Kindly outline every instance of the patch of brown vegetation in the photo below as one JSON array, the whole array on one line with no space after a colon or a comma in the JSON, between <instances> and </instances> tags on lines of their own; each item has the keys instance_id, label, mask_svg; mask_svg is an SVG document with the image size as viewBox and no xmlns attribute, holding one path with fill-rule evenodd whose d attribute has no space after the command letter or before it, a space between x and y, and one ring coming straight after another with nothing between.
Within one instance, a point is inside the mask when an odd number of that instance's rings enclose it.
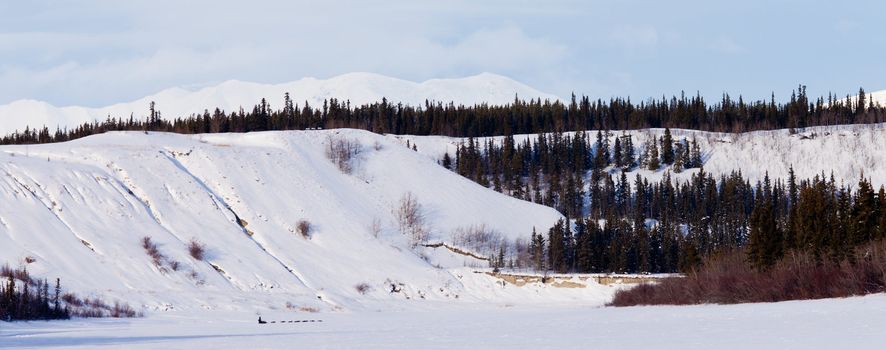
<instances>
[{"instance_id":1,"label":"patch of brown vegetation","mask_svg":"<svg viewBox=\"0 0 886 350\"><path fill-rule=\"evenodd\" d=\"M632 289L617 292L611 306L621 306L671 304L675 305L708 303L725 304L846 297L886 291L886 241L880 241L860 247L844 259L836 260L816 257L808 253L790 253L766 271L753 270L746 261L746 253L740 250L725 254L717 258L707 261L699 271L689 274L684 278L667 278L656 284L643 284Z\"/></svg>"}]
</instances>

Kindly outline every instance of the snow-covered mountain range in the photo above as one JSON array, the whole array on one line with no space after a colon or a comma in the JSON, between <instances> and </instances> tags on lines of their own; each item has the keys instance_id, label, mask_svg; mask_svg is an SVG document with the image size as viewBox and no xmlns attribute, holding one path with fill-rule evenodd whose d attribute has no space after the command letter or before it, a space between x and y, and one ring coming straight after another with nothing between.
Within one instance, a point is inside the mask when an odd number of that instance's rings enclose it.
<instances>
[{"instance_id":1,"label":"snow-covered mountain range","mask_svg":"<svg viewBox=\"0 0 886 350\"><path fill-rule=\"evenodd\" d=\"M262 84L232 80L216 85L193 90L178 87L165 90L133 101L96 108L77 106L57 107L45 102L33 100L19 100L0 106L0 134L7 134L28 126L41 128L45 125L53 130L57 127L70 127L94 120L104 120L109 116L127 118L131 115L142 120L148 113L149 105L152 100L165 117L172 118L186 116L217 108L227 111L250 109L265 97L273 109L282 108L285 93L289 93L294 103L304 107L305 101L313 106L321 106L324 100L335 98L341 101L350 101L352 106L381 101L383 97L392 102L418 106L428 101L469 105L482 103L497 104L512 103L516 96L523 100L540 99L558 100L557 96L542 92L504 76L488 73L456 79L432 79L420 83L369 73L350 73L327 79L306 78L292 82L277 84Z\"/></svg>"}]
</instances>

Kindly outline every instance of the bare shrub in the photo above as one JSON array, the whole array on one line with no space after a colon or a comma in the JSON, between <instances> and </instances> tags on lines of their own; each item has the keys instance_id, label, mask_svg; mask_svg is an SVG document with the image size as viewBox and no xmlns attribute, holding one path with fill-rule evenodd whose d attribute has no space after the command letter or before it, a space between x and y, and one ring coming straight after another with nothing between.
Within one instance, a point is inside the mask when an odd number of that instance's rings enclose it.
<instances>
[{"instance_id":1,"label":"bare shrub","mask_svg":"<svg viewBox=\"0 0 886 350\"><path fill-rule=\"evenodd\" d=\"M429 230L426 223L426 218L423 207L418 201L414 194L407 192L401 198L398 206L395 210L395 215L398 221L400 232L410 238L413 247L426 242L429 235Z\"/></svg>"},{"instance_id":2,"label":"bare shrub","mask_svg":"<svg viewBox=\"0 0 886 350\"><path fill-rule=\"evenodd\" d=\"M2 266L0 266L0 277L5 277L14 276L15 270L8 265L8 263L6 263Z\"/></svg>"},{"instance_id":3,"label":"bare shrub","mask_svg":"<svg viewBox=\"0 0 886 350\"><path fill-rule=\"evenodd\" d=\"M368 228L368 229L370 233L373 237L378 238L382 230L382 223L380 219L376 217L374 217Z\"/></svg>"},{"instance_id":4,"label":"bare shrub","mask_svg":"<svg viewBox=\"0 0 886 350\"><path fill-rule=\"evenodd\" d=\"M326 149L326 156L343 172L347 174L351 174L354 168L354 161L362 150L362 146L357 140L349 139L337 135L333 136L331 134L327 141L328 145Z\"/></svg>"},{"instance_id":5,"label":"bare shrub","mask_svg":"<svg viewBox=\"0 0 886 350\"><path fill-rule=\"evenodd\" d=\"M303 237L306 238L310 238L310 236L313 230L313 226L312 225L308 220L304 219L297 221L296 228L297 232Z\"/></svg>"},{"instance_id":6,"label":"bare shrub","mask_svg":"<svg viewBox=\"0 0 886 350\"><path fill-rule=\"evenodd\" d=\"M147 254L151 257L153 262L156 266L160 267L165 259L165 257L160 253L158 248L156 244L152 240L151 236L146 236L142 238L142 246L145 250Z\"/></svg>"},{"instance_id":7,"label":"bare shrub","mask_svg":"<svg viewBox=\"0 0 886 350\"><path fill-rule=\"evenodd\" d=\"M199 261L203 261L205 257L205 245L195 239L191 239L188 244L188 252L194 259Z\"/></svg>"},{"instance_id":8,"label":"bare shrub","mask_svg":"<svg viewBox=\"0 0 886 350\"><path fill-rule=\"evenodd\" d=\"M127 304L122 304L116 301L114 305L110 312L110 316L114 318L131 318L135 317L139 315L139 313L135 311L132 307Z\"/></svg>"},{"instance_id":9,"label":"bare shrub","mask_svg":"<svg viewBox=\"0 0 886 350\"><path fill-rule=\"evenodd\" d=\"M364 295L367 293L371 290L371 287L366 283L360 283L355 286L355 288L359 294Z\"/></svg>"},{"instance_id":10,"label":"bare shrub","mask_svg":"<svg viewBox=\"0 0 886 350\"><path fill-rule=\"evenodd\" d=\"M320 309L316 307L303 306L298 309L298 311L302 312L317 313L321 310Z\"/></svg>"},{"instance_id":11,"label":"bare shrub","mask_svg":"<svg viewBox=\"0 0 886 350\"><path fill-rule=\"evenodd\" d=\"M152 249L152 247L155 247L150 236L144 236L141 241L141 244L142 246L146 251Z\"/></svg>"},{"instance_id":12,"label":"bare shrub","mask_svg":"<svg viewBox=\"0 0 886 350\"><path fill-rule=\"evenodd\" d=\"M699 271L683 277L667 278L656 284L643 285L627 290L617 292L611 306L621 306L672 304L676 305L709 303L726 304L754 302L766 302L843 297L882 292L886 291L886 240L869 244L856 249L854 253L840 261L822 260L809 253L790 253L765 272L752 269L746 261L746 253L741 249L707 261Z\"/></svg>"},{"instance_id":13,"label":"bare shrub","mask_svg":"<svg viewBox=\"0 0 886 350\"><path fill-rule=\"evenodd\" d=\"M457 228L452 234L452 244L464 248L468 249L485 256L492 256L498 254L500 250L509 251L508 242L504 235L497 231L488 227L484 224L470 226Z\"/></svg>"},{"instance_id":14,"label":"bare shrub","mask_svg":"<svg viewBox=\"0 0 886 350\"><path fill-rule=\"evenodd\" d=\"M142 247L151 258L154 265L163 273L169 272L167 270L178 271L181 266L178 261L170 259L161 253L156 243L155 244L150 236L144 236L141 241Z\"/></svg>"},{"instance_id":15,"label":"bare shrub","mask_svg":"<svg viewBox=\"0 0 886 350\"><path fill-rule=\"evenodd\" d=\"M68 292L67 292L63 294L62 293L61 299L67 304L71 306L75 306L78 307L83 305L82 300L80 300L77 296L72 293Z\"/></svg>"},{"instance_id":16,"label":"bare shrub","mask_svg":"<svg viewBox=\"0 0 886 350\"><path fill-rule=\"evenodd\" d=\"M117 301L111 306L101 299L97 297L89 298L89 297L81 299L72 293L66 292L61 296L61 300L66 304L66 309L68 309L72 316L87 318L100 318L105 317L124 318L143 317L142 313L137 311L128 304Z\"/></svg>"}]
</instances>

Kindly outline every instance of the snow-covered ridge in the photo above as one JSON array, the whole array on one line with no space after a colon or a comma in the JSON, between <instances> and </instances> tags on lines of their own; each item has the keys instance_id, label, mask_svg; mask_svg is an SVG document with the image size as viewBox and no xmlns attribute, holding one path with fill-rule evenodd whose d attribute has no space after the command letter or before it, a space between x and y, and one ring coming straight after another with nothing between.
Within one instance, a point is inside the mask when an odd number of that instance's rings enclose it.
<instances>
[{"instance_id":1,"label":"snow-covered ridge","mask_svg":"<svg viewBox=\"0 0 886 350\"><path fill-rule=\"evenodd\" d=\"M506 77L490 73L454 79L432 79L420 83L369 73L350 73L327 79L306 78L292 82L277 84L263 84L231 80L216 85L194 90L176 87L133 101L97 108L77 106L57 107L45 102L33 100L21 100L0 106L0 134L7 134L27 127L70 127L94 120L103 120L109 116L127 118L131 115L142 120L148 113L149 103L153 100L163 116L171 118L187 116L216 108L231 112L241 108L250 109L264 98L275 108L282 108L284 95L288 91L294 103L303 106L305 102L316 107L321 106L324 100L335 98L341 101L350 101L352 106L381 101L383 97L394 103L418 106L430 101L470 105L482 103L495 104L513 103L515 96L525 100L540 99L559 100L557 96L541 92L526 85Z\"/></svg>"},{"instance_id":2,"label":"snow-covered ridge","mask_svg":"<svg viewBox=\"0 0 886 350\"><path fill-rule=\"evenodd\" d=\"M740 171L744 177L752 181L762 180L767 173L772 179L787 179L789 167L793 167L798 179L810 179L816 175L833 176L836 181L855 187L862 176L868 179L877 187L886 184L886 150L886 123L878 124L809 127L792 132L787 129L738 133L723 133L676 129L671 130L675 139L697 140L705 157L704 171L716 175L727 175L733 171ZM446 152L453 156L457 147L468 139L437 136L396 136L417 145L420 152L434 159L439 159ZM634 146L641 147L653 136L661 138L665 129L643 129L626 131L611 131L611 144L616 137L625 133L632 135ZM653 181L661 179L668 168L663 167L657 171L635 169L627 174L631 180L637 173ZM677 173L671 172L672 178L681 181L689 179L699 169L692 169ZM516 135L515 140L519 143L528 138L533 141L538 135ZM592 143L597 131L591 130L589 134ZM482 144L487 138L479 138L478 142ZM498 143L503 137L493 137ZM642 154L639 148L636 154Z\"/></svg>"}]
</instances>

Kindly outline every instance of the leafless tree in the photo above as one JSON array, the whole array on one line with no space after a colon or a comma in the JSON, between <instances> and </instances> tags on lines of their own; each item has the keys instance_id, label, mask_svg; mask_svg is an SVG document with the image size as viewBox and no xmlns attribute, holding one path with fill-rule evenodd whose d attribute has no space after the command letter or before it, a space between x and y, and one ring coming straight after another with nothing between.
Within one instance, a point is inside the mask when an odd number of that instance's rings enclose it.
<instances>
[{"instance_id":1,"label":"leafless tree","mask_svg":"<svg viewBox=\"0 0 886 350\"><path fill-rule=\"evenodd\" d=\"M351 174L354 168L354 162L362 149L361 144L356 140L349 139L339 136L331 136L327 140L326 156L343 172L347 174Z\"/></svg>"},{"instance_id":2,"label":"leafless tree","mask_svg":"<svg viewBox=\"0 0 886 350\"><path fill-rule=\"evenodd\" d=\"M423 208L413 193L407 192L401 198L398 206L395 210L395 214L398 221L400 232L410 238L413 247L426 242L429 234L429 230L427 226L425 213Z\"/></svg>"}]
</instances>

